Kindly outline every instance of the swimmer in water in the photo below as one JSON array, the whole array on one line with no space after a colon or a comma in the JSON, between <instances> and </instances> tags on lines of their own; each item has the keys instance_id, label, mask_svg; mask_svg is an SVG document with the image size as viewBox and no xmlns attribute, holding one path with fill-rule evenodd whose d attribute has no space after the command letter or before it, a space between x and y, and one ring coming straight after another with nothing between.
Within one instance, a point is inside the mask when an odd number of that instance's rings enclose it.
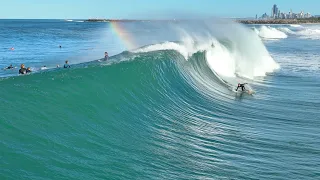
<instances>
[{"instance_id":1,"label":"swimmer in water","mask_svg":"<svg viewBox=\"0 0 320 180\"><path fill-rule=\"evenodd\" d=\"M26 71L26 73L31 73L32 72L30 67L28 67Z\"/></svg>"},{"instance_id":2,"label":"swimmer in water","mask_svg":"<svg viewBox=\"0 0 320 180\"><path fill-rule=\"evenodd\" d=\"M70 65L68 64L68 60L66 60L64 66L64 68L70 68Z\"/></svg>"},{"instance_id":3,"label":"swimmer in water","mask_svg":"<svg viewBox=\"0 0 320 180\"><path fill-rule=\"evenodd\" d=\"M21 64L21 68L19 70L19 74L26 74L26 70L27 71L24 64Z\"/></svg>"}]
</instances>

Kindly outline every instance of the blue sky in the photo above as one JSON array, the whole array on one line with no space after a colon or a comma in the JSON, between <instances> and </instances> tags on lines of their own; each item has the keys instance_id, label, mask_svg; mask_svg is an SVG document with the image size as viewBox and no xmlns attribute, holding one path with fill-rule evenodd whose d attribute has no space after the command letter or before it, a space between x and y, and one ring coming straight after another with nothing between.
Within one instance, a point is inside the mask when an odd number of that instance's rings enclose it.
<instances>
[{"instance_id":1,"label":"blue sky","mask_svg":"<svg viewBox=\"0 0 320 180\"><path fill-rule=\"evenodd\" d=\"M257 14L260 15L266 12L266 13L270 14L271 10L273 4L277 4L281 11L288 12L292 8L294 12L297 12L303 10L314 15L320 14L320 0L277 0L273 1L265 0L2 0L0 8L0 18L30 19L71 19L102 18L161 18L165 17L176 18L188 16L195 16L199 15L206 16L233 17L253 17Z\"/></svg>"}]
</instances>

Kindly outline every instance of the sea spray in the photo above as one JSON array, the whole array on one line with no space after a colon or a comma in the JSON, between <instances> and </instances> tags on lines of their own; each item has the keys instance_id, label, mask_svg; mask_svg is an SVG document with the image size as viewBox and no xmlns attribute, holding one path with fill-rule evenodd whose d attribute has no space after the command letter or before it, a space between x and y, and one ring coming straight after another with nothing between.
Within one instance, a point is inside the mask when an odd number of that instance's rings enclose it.
<instances>
[{"instance_id":1,"label":"sea spray","mask_svg":"<svg viewBox=\"0 0 320 180\"><path fill-rule=\"evenodd\" d=\"M222 24L219 20L217 26L213 23L197 23L197 28L201 27L201 30L196 30L193 28L188 28L183 25L177 24L175 29L180 38L180 42L167 42L148 46L132 51L135 52L147 52L161 50L175 50L185 57L186 61L193 54L200 51L206 51L206 61L210 68L221 76L233 77L237 74L251 79L257 76L263 76L267 73L279 68L279 66L272 58L257 35L247 28L237 24L228 22Z\"/></svg>"}]
</instances>

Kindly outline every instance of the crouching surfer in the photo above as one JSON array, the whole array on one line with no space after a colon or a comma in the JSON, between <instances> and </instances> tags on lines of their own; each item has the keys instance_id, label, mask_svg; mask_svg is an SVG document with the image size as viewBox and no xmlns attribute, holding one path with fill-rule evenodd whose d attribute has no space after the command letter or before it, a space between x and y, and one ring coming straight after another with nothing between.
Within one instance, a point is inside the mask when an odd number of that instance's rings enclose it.
<instances>
[{"instance_id":1,"label":"crouching surfer","mask_svg":"<svg viewBox=\"0 0 320 180\"><path fill-rule=\"evenodd\" d=\"M245 88L245 84L246 84L248 83L244 83L242 84L238 83L238 85L236 89L236 92L240 87L242 91L243 91L247 90Z\"/></svg>"}]
</instances>

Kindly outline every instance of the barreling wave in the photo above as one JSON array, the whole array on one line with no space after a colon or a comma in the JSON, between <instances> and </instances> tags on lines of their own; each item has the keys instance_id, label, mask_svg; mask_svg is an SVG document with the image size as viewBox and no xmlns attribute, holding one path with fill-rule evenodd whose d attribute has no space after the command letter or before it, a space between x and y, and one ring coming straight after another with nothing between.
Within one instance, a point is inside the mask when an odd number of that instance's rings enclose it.
<instances>
[{"instance_id":1,"label":"barreling wave","mask_svg":"<svg viewBox=\"0 0 320 180\"><path fill-rule=\"evenodd\" d=\"M242 26L231 27L236 31L239 36L234 36L226 34L218 39L212 34L201 35L187 32L186 30L179 30L181 37L181 42L166 42L147 46L131 51L134 53L145 53L166 50L173 50L180 54L184 59L184 61L199 61L202 63L201 68L210 69L210 73L215 75L215 77L229 87L235 86L239 82L244 82L244 78L253 80L255 77L264 76L268 73L280 68L280 67L269 54L259 37ZM200 84L210 84L209 78L200 79L209 71L201 71L198 66L193 68L184 69L183 72L193 77L191 81L198 80ZM203 56L196 56L200 53ZM196 58L198 57L203 57L200 59Z\"/></svg>"}]
</instances>

